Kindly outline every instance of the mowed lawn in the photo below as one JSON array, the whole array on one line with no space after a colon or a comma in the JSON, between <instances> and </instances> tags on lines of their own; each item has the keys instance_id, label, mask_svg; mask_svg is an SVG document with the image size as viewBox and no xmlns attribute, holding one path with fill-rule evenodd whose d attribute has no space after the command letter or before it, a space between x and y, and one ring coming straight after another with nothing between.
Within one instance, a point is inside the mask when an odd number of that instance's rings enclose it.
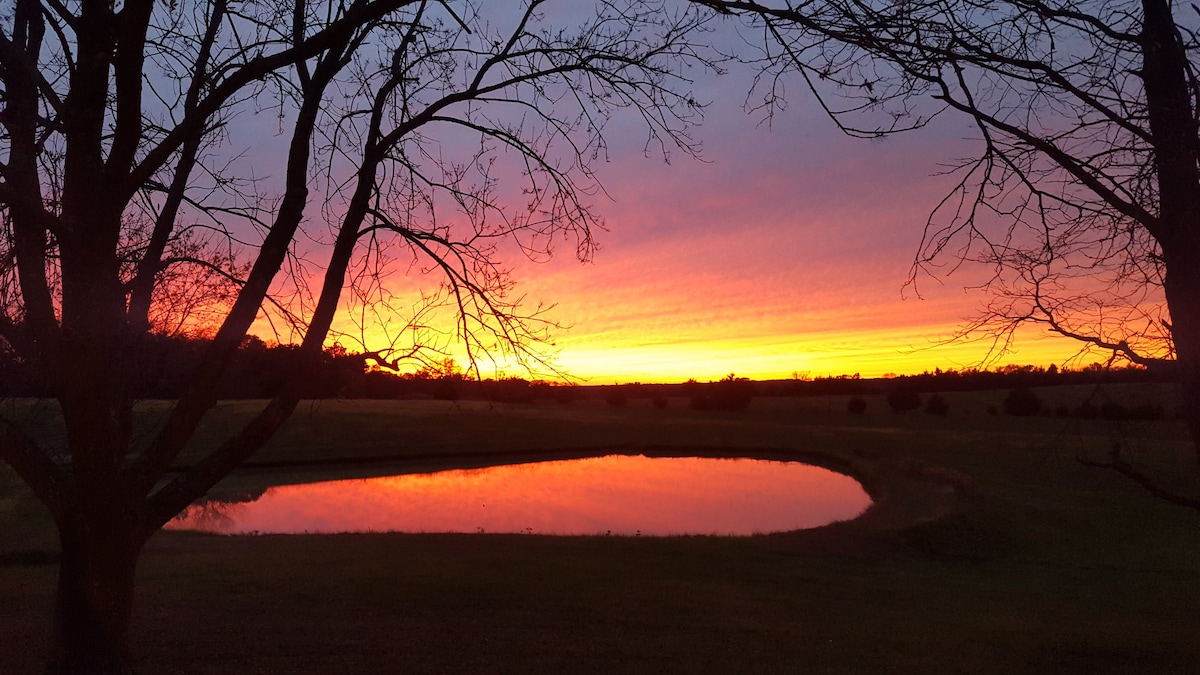
<instances>
[{"instance_id":1,"label":"mowed lawn","mask_svg":"<svg viewBox=\"0 0 1200 675\"><path fill-rule=\"evenodd\" d=\"M864 519L814 531L744 538L691 537L653 538L374 534L238 537L162 532L148 546L140 568L134 647L143 673L604 672L1200 673L1200 514L1158 502L1121 476L1083 466L1079 458L1102 459L1117 442L1138 461L1196 490L1194 452L1180 422L1119 423L991 414L1003 391L951 395L947 417L889 413L881 397L869 397L865 416L846 413L845 397L758 399L742 413L696 412L677 398L663 411L640 398L619 409L597 402L491 405L487 403L328 401L305 404L275 441L217 490L256 489L272 484L616 451L723 453L806 458L858 474L879 500ZM55 571L53 532L26 491L5 467L0 482L0 673L38 672L51 619ZM196 445L213 442L261 403L229 402L218 410ZM43 427L43 437L53 443L53 409L15 401L3 413ZM1040 392L1049 405L1074 405L1088 390L1064 388ZM1130 399L1165 395L1151 386L1113 390ZM165 404L147 403L142 422L148 431Z\"/></svg>"}]
</instances>

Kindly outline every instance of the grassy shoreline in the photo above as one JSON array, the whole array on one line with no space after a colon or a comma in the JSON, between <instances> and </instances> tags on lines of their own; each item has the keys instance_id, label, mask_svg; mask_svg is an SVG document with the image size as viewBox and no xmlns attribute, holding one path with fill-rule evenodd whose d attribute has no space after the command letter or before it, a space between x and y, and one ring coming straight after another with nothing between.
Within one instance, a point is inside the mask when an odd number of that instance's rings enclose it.
<instances>
[{"instance_id":1,"label":"grassy shoreline","mask_svg":"<svg viewBox=\"0 0 1200 675\"><path fill-rule=\"evenodd\" d=\"M1200 523L1194 514L1155 501L1119 477L1077 463L1080 454L1103 452L1118 434L1148 463L1168 469L1187 467L1186 433L1173 421L1115 426L1043 418L1021 419L987 415L987 395L972 392L970 400L951 397L951 416L891 415L875 400L863 418L846 414L843 398L757 400L745 414L696 413L674 400L666 411L645 406L446 404L442 402L320 402L306 407L256 460L276 464L239 472L221 487L229 489L395 471L428 471L458 462L592 453L599 448L657 452L776 454L798 457L858 476L877 503L857 520L800 532L742 538L698 537L646 538L388 534L234 537L168 532L151 540L140 568L134 647L144 673L293 672L530 672L955 672L1200 672ZM0 641L0 671L37 672L50 617L55 567L33 559L0 564L0 612L9 627ZM0 552L53 546L43 519L6 468L0 476ZM204 438L212 439L256 403L225 403ZM354 461L387 454L396 464Z\"/></svg>"}]
</instances>

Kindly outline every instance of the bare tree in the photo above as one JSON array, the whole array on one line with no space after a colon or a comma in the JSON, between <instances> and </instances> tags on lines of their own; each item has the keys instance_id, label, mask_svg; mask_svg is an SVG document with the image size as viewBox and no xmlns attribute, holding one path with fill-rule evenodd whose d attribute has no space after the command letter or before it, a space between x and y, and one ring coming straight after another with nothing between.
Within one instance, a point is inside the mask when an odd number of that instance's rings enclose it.
<instances>
[{"instance_id":1,"label":"bare tree","mask_svg":"<svg viewBox=\"0 0 1200 675\"><path fill-rule=\"evenodd\" d=\"M955 115L974 123L979 153L950 167L958 182L928 219L909 282L972 262L991 268L991 301L965 332L990 334L1003 352L1018 325L1034 323L1119 359L1172 373L1180 380L1200 468L1200 142L1200 79L1197 66L1200 13L1165 0L894 0L818 0L772 3L736 0L694 0L721 13L739 15L759 33L752 61L760 67L748 102L770 112L777 110L788 84L801 83L845 133L873 138L922 127L938 116ZM1164 489L1118 454L1100 464L1127 474L1170 502L1200 509L1200 498Z\"/></svg>"},{"instance_id":2,"label":"bare tree","mask_svg":"<svg viewBox=\"0 0 1200 675\"><path fill-rule=\"evenodd\" d=\"M62 408L66 447L46 447L14 421L0 422L0 453L54 516L62 549L50 669L54 672L128 672L132 662L128 641L136 561L145 542L174 515L201 496L268 439L296 407L306 360L317 359L349 285L352 310L390 311L384 275L395 270L435 273L443 279L416 311L448 299L473 356L495 347L536 354L540 315L520 308L500 256L514 243L529 255L546 254L565 237L582 258L590 254L597 220L586 201L597 187L591 164L605 155L602 131L615 108L632 108L643 118L649 144L692 152L687 129L697 111L681 69L706 62L688 39L706 20L693 10L676 12L656 2L604 1L589 6L540 0L494 3L410 0L295 0L291 2L20 0L0 10L0 214L4 226L0 247L0 338L45 373ZM254 419L178 473L167 473L216 399L218 380L257 318L279 318L300 342L301 365ZM209 329L213 340L187 391L148 439L132 434L137 345L150 331ZM420 350L423 344L395 342L376 354L383 360Z\"/></svg>"}]
</instances>

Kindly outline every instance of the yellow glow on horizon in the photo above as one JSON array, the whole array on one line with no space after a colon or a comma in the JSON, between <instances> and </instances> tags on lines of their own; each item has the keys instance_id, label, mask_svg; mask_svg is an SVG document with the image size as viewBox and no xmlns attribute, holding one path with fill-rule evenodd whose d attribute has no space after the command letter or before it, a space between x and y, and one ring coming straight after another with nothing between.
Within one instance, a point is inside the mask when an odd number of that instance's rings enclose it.
<instances>
[{"instance_id":1,"label":"yellow glow on horizon","mask_svg":"<svg viewBox=\"0 0 1200 675\"><path fill-rule=\"evenodd\" d=\"M1025 340L1017 344L1018 348L991 364L987 363L988 343L967 342L925 347L904 347L919 340L889 331L880 331L873 333L849 333L806 337L725 339L680 344L571 348L568 340L557 361L565 371L592 384L631 382L653 383L716 380L731 373L756 380L787 379L795 373L812 377L860 374L864 379L890 374L917 374L927 371L971 368L1012 363L1046 366L1052 363L1061 365L1079 356L1079 343L1064 339Z\"/></svg>"},{"instance_id":2,"label":"yellow glow on horizon","mask_svg":"<svg viewBox=\"0 0 1200 675\"><path fill-rule=\"evenodd\" d=\"M855 269L826 258L798 266L784 264L776 274L748 262L734 270L696 263L701 251L672 255L650 244L600 265L582 266L569 264L529 265L521 282L533 306L540 299L558 303L546 318L567 326L551 334L550 368L525 368L505 354L478 355L479 375L485 378L509 376L531 379L554 379L556 371L589 385L626 382L663 383L717 380L731 373L756 380L787 379L796 373L816 378L858 374L865 378L1012 364L1080 366L1104 356L1080 355L1081 342L1051 337L1033 327L1020 330L1009 354L996 356L988 339L944 343L980 305L982 294L951 287L934 287L918 298L900 293L896 279L903 279L903 268L879 273L879 260L862 260ZM424 355L435 362L449 356L465 369L469 359L455 335L453 310L422 317L416 339L435 340L437 350ZM343 314L333 327L347 336L340 344L351 351L374 351L391 343L383 327L356 324ZM404 317L379 316L371 319L389 323L398 353L411 349L414 333L405 329ZM415 306L420 296L402 288L413 280L399 276L394 282L394 307ZM423 364L413 359L401 372L418 370ZM719 247L718 237L704 246Z\"/></svg>"},{"instance_id":3,"label":"yellow glow on horizon","mask_svg":"<svg viewBox=\"0 0 1200 675\"><path fill-rule=\"evenodd\" d=\"M964 369L1013 363L1040 365L1082 365L1096 359L1080 357L1080 344L1070 339L1047 337L1031 329L1020 332L1012 352L988 361L990 342L977 340L938 344L937 338L953 334L955 325L870 329L856 329L804 334L705 338L695 334L673 341L669 335L640 335L636 340L618 332L576 336L569 330L560 336L550 362L563 373L586 384L632 383L663 383L716 380L731 373L756 380L787 379L796 373L810 377L820 377L859 374L866 379L890 374L907 375L936 370ZM512 359L496 354L496 359L479 361L480 375L485 378L506 376L553 379L553 374L544 370L529 372ZM454 345L447 354L465 368L467 354ZM421 367L414 361L410 371Z\"/></svg>"},{"instance_id":4,"label":"yellow glow on horizon","mask_svg":"<svg viewBox=\"0 0 1200 675\"><path fill-rule=\"evenodd\" d=\"M976 141L962 139L957 126L932 135L902 134L883 143L839 142L840 134L820 135L796 116L750 133L727 123L706 148L715 161L664 165L615 152L605 181L607 197L595 205L607 222L601 248L586 266L572 259L569 240L550 261L528 259L512 246L497 248L494 257L518 284L505 301L525 298L524 309L554 306L544 317L565 327L552 333L551 365L584 383L709 381L731 374L759 380L860 374L864 378L1011 364L1078 366L1106 358L1101 353L1082 355L1079 341L1047 337L1036 328L1022 329L1009 354L995 355L988 339L940 344L988 306L994 269L986 265L954 265L953 254L918 276L920 284L909 285L913 255L935 204L955 189L956 176L941 171L938 158L970 156ZM435 347L424 355L431 360L451 357L465 368L468 358L455 337L454 316L425 316L421 300L437 289L441 279L422 262L407 267L398 259L392 273L379 280L379 295L407 316L377 314L343 299L344 312L334 327L346 336L339 342L350 351L370 351L392 346L405 353L415 340ZM552 369L528 371L510 357L480 354L481 377L552 378ZM738 101L733 101L726 121L744 116ZM264 321L254 331L265 338L273 334ZM715 99L714 109L731 102L727 97ZM408 371L422 365L410 360Z\"/></svg>"}]
</instances>

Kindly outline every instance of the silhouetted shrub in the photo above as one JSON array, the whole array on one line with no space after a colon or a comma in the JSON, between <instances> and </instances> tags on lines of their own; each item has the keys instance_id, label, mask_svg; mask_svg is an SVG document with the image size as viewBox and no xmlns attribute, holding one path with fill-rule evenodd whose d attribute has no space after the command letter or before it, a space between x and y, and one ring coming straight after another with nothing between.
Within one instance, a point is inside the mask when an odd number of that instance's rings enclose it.
<instances>
[{"instance_id":1,"label":"silhouetted shrub","mask_svg":"<svg viewBox=\"0 0 1200 675\"><path fill-rule=\"evenodd\" d=\"M1152 421L1163 419L1165 412L1161 405L1152 403L1146 403L1129 409L1128 413L1131 420Z\"/></svg>"},{"instance_id":2,"label":"silhouetted shrub","mask_svg":"<svg viewBox=\"0 0 1200 675\"><path fill-rule=\"evenodd\" d=\"M434 398L442 400L455 401L459 399L459 392L456 379L445 378L436 381L433 387L432 394Z\"/></svg>"},{"instance_id":3,"label":"silhouetted shrub","mask_svg":"<svg viewBox=\"0 0 1200 675\"><path fill-rule=\"evenodd\" d=\"M893 413L903 413L917 409L921 406L921 397L914 387L905 385L899 385L890 392L887 396L887 402Z\"/></svg>"},{"instance_id":4,"label":"silhouetted shrub","mask_svg":"<svg viewBox=\"0 0 1200 675\"><path fill-rule=\"evenodd\" d=\"M865 413L867 409L867 402L863 397L856 395L851 397L847 402L847 410L851 413L857 415L861 415Z\"/></svg>"},{"instance_id":5,"label":"silhouetted shrub","mask_svg":"<svg viewBox=\"0 0 1200 675\"><path fill-rule=\"evenodd\" d=\"M605 397L605 401L609 406L618 407L623 407L627 405L628 401L628 397L623 392L617 391L609 392Z\"/></svg>"},{"instance_id":6,"label":"silhouetted shrub","mask_svg":"<svg viewBox=\"0 0 1200 675\"><path fill-rule=\"evenodd\" d=\"M1023 417L1036 415L1042 410L1042 404L1040 399L1032 389L1023 386L1011 389L1003 402L1003 408L1006 414L1013 416L1019 416Z\"/></svg>"},{"instance_id":7,"label":"silhouetted shrub","mask_svg":"<svg viewBox=\"0 0 1200 675\"><path fill-rule=\"evenodd\" d=\"M533 391L528 381L520 378L505 378L487 383L486 392L488 400L504 403L530 403L534 400Z\"/></svg>"},{"instance_id":8,"label":"silhouetted shrub","mask_svg":"<svg viewBox=\"0 0 1200 675\"><path fill-rule=\"evenodd\" d=\"M530 383L530 391L534 401L550 401L554 400L554 386L547 382L540 379Z\"/></svg>"},{"instance_id":9,"label":"silhouetted shrub","mask_svg":"<svg viewBox=\"0 0 1200 675\"><path fill-rule=\"evenodd\" d=\"M1100 405L1095 415L1101 419L1112 421L1154 421L1162 418L1164 414L1163 408L1159 404L1146 403L1128 408L1117 402L1109 401Z\"/></svg>"},{"instance_id":10,"label":"silhouetted shrub","mask_svg":"<svg viewBox=\"0 0 1200 675\"><path fill-rule=\"evenodd\" d=\"M943 416L948 415L949 406L947 401L939 394L935 393L929 397L924 408L927 414Z\"/></svg>"},{"instance_id":11,"label":"silhouetted shrub","mask_svg":"<svg viewBox=\"0 0 1200 675\"><path fill-rule=\"evenodd\" d=\"M710 410L741 411L747 408L752 399L748 396L708 394L692 397L689 402L689 408L696 410Z\"/></svg>"},{"instance_id":12,"label":"silhouetted shrub","mask_svg":"<svg viewBox=\"0 0 1200 675\"><path fill-rule=\"evenodd\" d=\"M703 385L703 393L693 395L688 406L697 410L710 410L741 411L748 407L753 397L753 391L754 384L746 378L738 378L732 373L719 381Z\"/></svg>"}]
</instances>

